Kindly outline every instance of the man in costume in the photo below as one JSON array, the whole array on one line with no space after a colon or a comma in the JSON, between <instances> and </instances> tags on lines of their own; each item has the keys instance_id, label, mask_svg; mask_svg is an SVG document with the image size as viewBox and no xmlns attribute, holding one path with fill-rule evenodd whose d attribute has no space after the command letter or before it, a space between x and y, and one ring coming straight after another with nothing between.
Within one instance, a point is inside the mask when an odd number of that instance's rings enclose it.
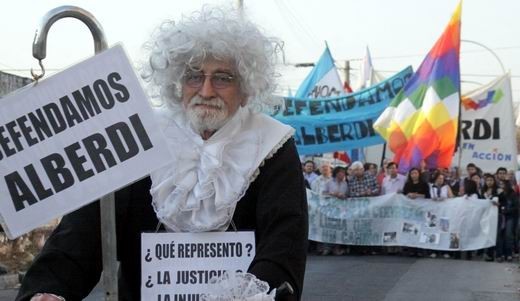
<instances>
[{"instance_id":1,"label":"man in costume","mask_svg":"<svg viewBox=\"0 0 520 301\"><path fill-rule=\"evenodd\" d=\"M195 232L237 230L255 230L256 254L248 271L274 288L286 281L294 288L295 293L283 300L297 300L301 297L305 268L308 219L303 174L293 138L293 129L259 112L268 110L278 104L273 97L276 54L273 41L262 34L256 26L243 18L235 11L206 7L177 23L172 21L163 23L145 46L149 53L149 59L141 68L141 74L149 84L150 95L156 104L157 119L162 127L174 158L173 162L143 179L115 193L118 258L120 263L119 295L121 300L139 300L141 283L141 233L154 231ZM94 202L64 217L25 276L16 300L80 300L86 297L99 280L102 268L99 215L99 202Z\"/></svg>"}]
</instances>

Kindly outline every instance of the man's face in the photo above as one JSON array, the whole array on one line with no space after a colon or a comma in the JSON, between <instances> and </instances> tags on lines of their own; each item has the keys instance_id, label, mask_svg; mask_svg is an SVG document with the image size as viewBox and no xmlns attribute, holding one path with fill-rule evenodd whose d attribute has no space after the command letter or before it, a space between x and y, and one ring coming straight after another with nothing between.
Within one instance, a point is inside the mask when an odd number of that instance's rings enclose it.
<instances>
[{"instance_id":1,"label":"man's face","mask_svg":"<svg viewBox=\"0 0 520 301\"><path fill-rule=\"evenodd\" d=\"M331 166L327 164L323 164L322 166L321 164L320 170L321 174L326 177L330 177L331 173Z\"/></svg>"},{"instance_id":2,"label":"man's face","mask_svg":"<svg viewBox=\"0 0 520 301\"><path fill-rule=\"evenodd\" d=\"M390 176L393 177L397 176L397 169L395 165L392 165L387 167L387 171Z\"/></svg>"},{"instance_id":3,"label":"man's face","mask_svg":"<svg viewBox=\"0 0 520 301\"><path fill-rule=\"evenodd\" d=\"M360 167L353 169L354 175L358 177L362 177L364 174L364 168Z\"/></svg>"},{"instance_id":4,"label":"man's face","mask_svg":"<svg viewBox=\"0 0 520 301\"><path fill-rule=\"evenodd\" d=\"M374 164L370 164L369 167L368 171L370 174L375 176L376 174L377 176L377 166Z\"/></svg>"},{"instance_id":5,"label":"man's face","mask_svg":"<svg viewBox=\"0 0 520 301\"><path fill-rule=\"evenodd\" d=\"M467 171L468 175L471 175L469 176L476 174L477 171L475 167L471 166L469 167L467 167Z\"/></svg>"},{"instance_id":6,"label":"man's face","mask_svg":"<svg viewBox=\"0 0 520 301\"><path fill-rule=\"evenodd\" d=\"M508 177L506 177L507 175L507 171L503 170L499 170L497 173L497 178L500 180L504 180Z\"/></svg>"},{"instance_id":7,"label":"man's face","mask_svg":"<svg viewBox=\"0 0 520 301\"><path fill-rule=\"evenodd\" d=\"M245 105L246 98L240 90L238 77L232 64L226 61L208 59L196 70L188 70L185 76L182 86L182 103L188 118L194 127L199 131L210 130L217 130L225 124L236 112L240 105ZM202 83L199 82L202 76Z\"/></svg>"},{"instance_id":8,"label":"man's face","mask_svg":"<svg viewBox=\"0 0 520 301\"><path fill-rule=\"evenodd\" d=\"M304 166L304 170L306 173L310 173L314 171L314 164L310 162L306 162Z\"/></svg>"}]
</instances>

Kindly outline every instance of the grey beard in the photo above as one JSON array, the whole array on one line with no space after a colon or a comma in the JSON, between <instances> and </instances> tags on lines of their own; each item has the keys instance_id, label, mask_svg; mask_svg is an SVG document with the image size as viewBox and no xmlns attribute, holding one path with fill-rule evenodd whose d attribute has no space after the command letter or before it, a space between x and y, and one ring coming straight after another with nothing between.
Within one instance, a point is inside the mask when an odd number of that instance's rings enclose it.
<instances>
[{"instance_id":1,"label":"grey beard","mask_svg":"<svg viewBox=\"0 0 520 301\"><path fill-rule=\"evenodd\" d=\"M219 129L224 126L229 119L228 112L226 105L220 98L216 98L211 100L204 100L198 96L194 96L186 109L186 116L193 130L201 134L206 131L215 131ZM215 109L210 109L194 106L197 104L203 104L201 103L214 105Z\"/></svg>"}]
</instances>

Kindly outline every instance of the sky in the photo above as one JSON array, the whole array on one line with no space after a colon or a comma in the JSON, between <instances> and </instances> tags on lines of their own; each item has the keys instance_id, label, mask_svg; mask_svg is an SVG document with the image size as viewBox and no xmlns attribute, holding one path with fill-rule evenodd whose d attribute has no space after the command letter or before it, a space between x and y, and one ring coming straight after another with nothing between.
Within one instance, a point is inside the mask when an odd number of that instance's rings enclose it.
<instances>
[{"instance_id":1,"label":"sky","mask_svg":"<svg viewBox=\"0 0 520 301\"><path fill-rule=\"evenodd\" d=\"M446 26L459 0L319 0L243 0L245 13L269 35L283 40L286 65L280 66L279 93L284 95L289 88L295 92L311 68L295 68L294 64L316 62L323 51L327 42L338 67L343 67L347 59L351 62L350 79L355 83L360 62L368 45L372 56L374 68L387 77L409 65L417 68ZM109 45L122 42L133 61L142 59L140 48L156 26L166 19L177 20L208 3L213 4L237 5L238 0L203 1L197 0L151 0L147 1L93 0L60 1L56 0L19 0L15 1L3 1L0 11L0 70L30 77L30 67L39 70L37 62L32 56L32 41L41 17L50 9L63 5L79 6L91 12L103 26ZM520 0L464 0L462 10L462 39L483 44L492 50L512 76L513 101L520 102ZM43 63L50 75L94 54L93 43L89 31L79 20L63 19L55 23L49 32L47 56ZM490 51L471 42L461 42L461 78L463 82L463 91L474 89L503 73L499 62ZM342 77L345 70L339 69Z\"/></svg>"}]
</instances>

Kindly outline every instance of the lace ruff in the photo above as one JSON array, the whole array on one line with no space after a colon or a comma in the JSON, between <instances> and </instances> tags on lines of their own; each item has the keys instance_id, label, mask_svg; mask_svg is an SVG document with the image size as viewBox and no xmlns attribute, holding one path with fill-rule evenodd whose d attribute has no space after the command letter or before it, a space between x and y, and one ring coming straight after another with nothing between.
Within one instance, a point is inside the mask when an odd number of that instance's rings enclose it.
<instances>
[{"instance_id":1,"label":"lace ruff","mask_svg":"<svg viewBox=\"0 0 520 301\"><path fill-rule=\"evenodd\" d=\"M189 127L181 112L174 112L161 108L157 113L174 159L172 163L152 173L152 187L150 191L153 199L153 206L158 218L171 231L184 232L225 231L229 225L237 203L245 194L249 186L259 174L259 168L265 161L273 156L293 134L294 130L265 115L254 114L245 108L240 108L232 119L209 139L205 141Z\"/></svg>"}]
</instances>

